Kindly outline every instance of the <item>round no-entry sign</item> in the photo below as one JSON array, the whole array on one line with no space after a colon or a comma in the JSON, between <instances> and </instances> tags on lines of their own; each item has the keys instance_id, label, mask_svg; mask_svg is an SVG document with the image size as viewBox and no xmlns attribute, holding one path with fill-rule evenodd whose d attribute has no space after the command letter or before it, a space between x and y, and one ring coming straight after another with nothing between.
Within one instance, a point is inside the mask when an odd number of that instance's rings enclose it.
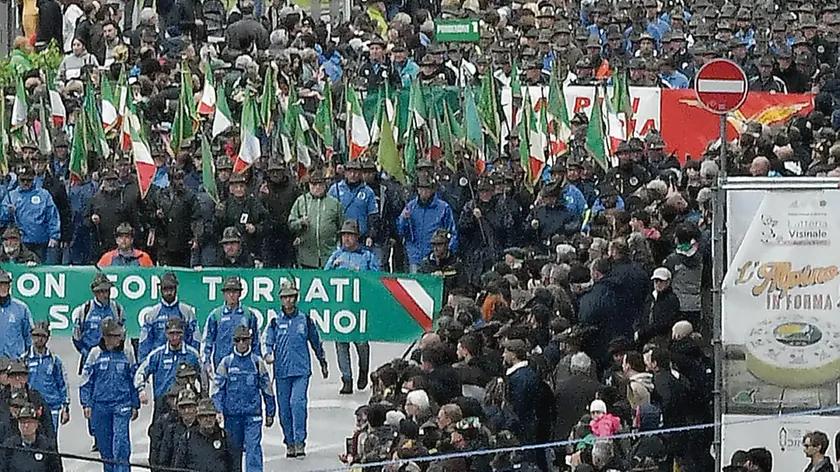
<instances>
[{"instance_id":1,"label":"round no-entry sign","mask_svg":"<svg viewBox=\"0 0 840 472\"><path fill-rule=\"evenodd\" d=\"M713 113L722 115L738 109L746 99L748 91L748 82L744 71L732 61L724 59L715 59L702 66L696 77L695 84L695 92L698 100L704 107Z\"/></svg>"}]
</instances>

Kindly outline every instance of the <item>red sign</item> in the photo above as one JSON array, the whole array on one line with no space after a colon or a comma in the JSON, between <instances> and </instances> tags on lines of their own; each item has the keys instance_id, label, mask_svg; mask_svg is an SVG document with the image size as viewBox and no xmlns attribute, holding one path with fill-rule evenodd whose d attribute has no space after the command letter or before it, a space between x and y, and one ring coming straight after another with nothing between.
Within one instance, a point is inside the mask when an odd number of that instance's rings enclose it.
<instances>
[{"instance_id":1,"label":"red sign","mask_svg":"<svg viewBox=\"0 0 840 472\"><path fill-rule=\"evenodd\" d=\"M744 71L732 61L724 59L717 59L704 64L698 72L695 82L695 91L698 101L709 111L716 114L724 114L737 110L746 99L748 91L748 82Z\"/></svg>"}]
</instances>

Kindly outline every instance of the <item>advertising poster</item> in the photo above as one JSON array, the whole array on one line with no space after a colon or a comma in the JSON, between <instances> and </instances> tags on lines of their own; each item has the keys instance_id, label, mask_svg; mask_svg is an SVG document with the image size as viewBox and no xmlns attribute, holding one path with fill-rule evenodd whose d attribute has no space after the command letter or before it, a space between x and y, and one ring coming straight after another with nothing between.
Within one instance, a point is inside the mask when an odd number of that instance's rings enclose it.
<instances>
[{"instance_id":1,"label":"advertising poster","mask_svg":"<svg viewBox=\"0 0 840 472\"><path fill-rule=\"evenodd\" d=\"M740 415L724 415L722 462L725 466L730 463L732 455L737 451L747 451L752 448L759 447L767 448L773 456L773 471L803 471L808 463L802 444L804 435L810 431L817 430L825 432L829 436L831 456L836 435L840 429L840 418L821 416L787 416L772 418L766 418L756 422L756 416Z\"/></svg>"},{"instance_id":2,"label":"advertising poster","mask_svg":"<svg viewBox=\"0 0 840 472\"><path fill-rule=\"evenodd\" d=\"M806 191L765 191L756 211L750 213L752 220L731 262L723 284L723 321L725 414L778 415L787 412L837 407L840 394L840 253L840 190L810 190Z\"/></svg>"}]
</instances>

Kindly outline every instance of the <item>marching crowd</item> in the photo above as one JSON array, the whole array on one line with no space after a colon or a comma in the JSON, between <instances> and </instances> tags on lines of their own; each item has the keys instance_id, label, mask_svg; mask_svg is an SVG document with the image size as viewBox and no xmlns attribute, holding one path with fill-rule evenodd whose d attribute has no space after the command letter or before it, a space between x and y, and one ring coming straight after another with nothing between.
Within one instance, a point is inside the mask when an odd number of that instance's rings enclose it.
<instances>
[{"instance_id":1,"label":"marching crowd","mask_svg":"<svg viewBox=\"0 0 840 472\"><path fill-rule=\"evenodd\" d=\"M329 97L337 130L352 127L346 89L368 93L422 86L472 87L488 76L496 89L548 85L554 73L566 84L595 85L609 79L610 70L627 70L631 85L689 89L699 67L713 58L728 57L747 71L750 91L814 94L814 111L773 126L751 121L726 148L730 175L840 176L840 88L837 51L840 12L833 2L745 0L733 2L584 1L580 2L373 0L353 5L349 18L329 24L282 0L160 0L156 2L23 0L23 37L16 39L8 64L21 77L27 102L54 105L53 85L68 119L54 130L49 153L37 138L46 123L33 105L21 138L10 149L4 122L0 216L3 244L0 263L204 267L286 267L427 273L444 278L444 301L434 331L424 335L408 358L372 367L368 343L354 343L359 362L354 376L349 342L336 345L343 395L370 388L370 403L358 409L342 462L350 467L403 472L618 471L712 471L712 427L660 434L655 430L713 423L714 372L711 358L712 186L718 175L721 143L711 142L700 158L684 162L665 152L666 144L656 129L623 142L613 150L615 166L600 168L585 146L589 118L582 112L571 117L567 152L548 163L536 183L525 178L518 133L506 114L491 110L508 129L492 149L477 150L454 142L444 160L433 151L428 129L413 162L403 135L396 139L409 181L402 183L376 161L375 146L351 160L352 139L339 131L331 142L304 139L313 159L304 162L263 125L261 154L246 170L234 169L241 138L235 126L213 137L209 164L197 139L170 146L184 69L200 98L208 66L224 89L236 124L246 95L263 89L265 77L275 76L281 97L299 96L307 128L317 127L316 108ZM240 303L241 281L232 276L223 282L224 303L200 326L187 294L182 302L175 274L160 278L160 302L145 309L141 338L135 347L125 339L126 312L110 297L111 282L99 274L91 283L92 299L73 310L73 344L81 356L79 402L107 471L127 471L131 447L129 426L142 404L154 403L149 464L208 472L262 471L261 431L279 419L289 459L306 457L307 395L313 350L324 378L330 373L316 325L297 308L298 288L286 283L280 288L281 314L260 331L255 314ZM62 471L56 438L71 414L65 364L47 348L51 329L11 294L11 275L0 274L0 471ZM109 135L110 156L91 154L82 173L71 164L73 127L87 89L98 94L101 75L117 81L126 70L129 98L148 126L151 156L157 169L149 192L141 190L132 153L118 152L118 138ZM480 38L474 43L436 43L435 20L480 19ZM811 472L833 471L826 436L812 433L803 441ZM726 470L772 472L772 458L765 448L739 453ZM54 76L31 62L30 53L53 42L65 54ZM560 441L565 446L484 453L479 451ZM487 165L476 166L480 150Z\"/></svg>"}]
</instances>

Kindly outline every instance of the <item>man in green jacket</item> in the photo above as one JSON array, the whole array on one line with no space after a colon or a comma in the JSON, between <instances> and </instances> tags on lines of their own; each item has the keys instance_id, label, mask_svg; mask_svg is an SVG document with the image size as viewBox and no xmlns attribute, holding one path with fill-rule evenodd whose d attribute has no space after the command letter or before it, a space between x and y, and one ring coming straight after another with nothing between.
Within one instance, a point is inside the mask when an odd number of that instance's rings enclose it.
<instances>
[{"instance_id":1,"label":"man in green jacket","mask_svg":"<svg viewBox=\"0 0 840 472\"><path fill-rule=\"evenodd\" d=\"M322 169L313 169L309 174L309 192L297 198L289 216L289 225L291 230L296 237L294 244L297 248L297 264L302 268L321 269L336 248L338 240L338 232L344 220L344 213L343 208L339 200L327 194L326 179Z\"/></svg>"}]
</instances>

